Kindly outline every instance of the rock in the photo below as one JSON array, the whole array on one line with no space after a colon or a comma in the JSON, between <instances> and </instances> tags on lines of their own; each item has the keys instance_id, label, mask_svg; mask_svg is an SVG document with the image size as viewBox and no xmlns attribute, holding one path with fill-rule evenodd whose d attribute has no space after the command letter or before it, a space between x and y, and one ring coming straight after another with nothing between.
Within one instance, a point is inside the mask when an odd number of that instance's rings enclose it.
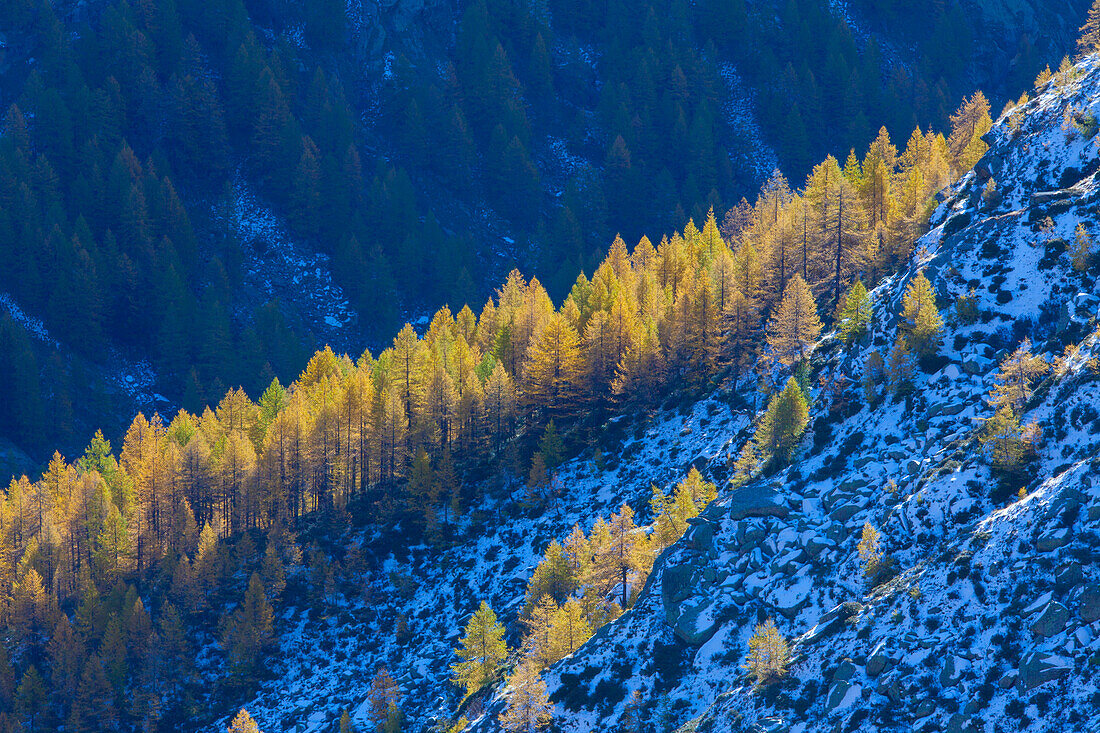
<instances>
[{"instance_id":1,"label":"rock","mask_svg":"<svg viewBox=\"0 0 1100 733\"><path fill-rule=\"evenodd\" d=\"M838 492L847 494L851 494L867 486L868 482L864 477L857 477L845 480L837 488Z\"/></svg>"},{"instance_id":2,"label":"rock","mask_svg":"<svg viewBox=\"0 0 1100 733\"><path fill-rule=\"evenodd\" d=\"M920 471L920 467L921 465L919 461L914 459L909 459L906 463L905 469L908 474L912 476L917 475Z\"/></svg>"},{"instance_id":3,"label":"rock","mask_svg":"<svg viewBox=\"0 0 1100 733\"><path fill-rule=\"evenodd\" d=\"M844 504L831 511L829 515L835 522L845 523L861 510L861 506L854 504Z\"/></svg>"},{"instance_id":4,"label":"rock","mask_svg":"<svg viewBox=\"0 0 1100 733\"><path fill-rule=\"evenodd\" d=\"M790 729L788 725L780 718L774 716L770 716L764 718L748 729L750 733L787 733Z\"/></svg>"},{"instance_id":5,"label":"rock","mask_svg":"<svg viewBox=\"0 0 1100 733\"><path fill-rule=\"evenodd\" d=\"M1033 635L1039 638L1045 638L1055 635L1063 630L1070 617L1068 609L1058 601L1051 601L1044 609L1030 627Z\"/></svg>"},{"instance_id":6,"label":"rock","mask_svg":"<svg viewBox=\"0 0 1100 733\"><path fill-rule=\"evenodd\" d=\"M998 683L1001 688L1007 690L1015 686L1019 678L1019 674L1015 669L1002 676Z\"/></svg>"},{"instance_id":7,"label":"rock","mask_svg":"<svg viewBox=\"0 0 1100 733\"><path fill-rule=\"evenodd\" d=\"M693 549L703 552L710 552L714 551L714 525L710 522L700 517L695 517L688 520L688 524L692 525L689 531L689 535L685 544Z\"/></svg>"},{"instance_id":8,"label":"rock","mask_svg":"<svg viewBox=\"0 0 1100 733\"><path fill-rule=\"evenodd\" d=\"M717 630L718 622L714 601L710 599L704 599L697 602L690 602L682 604L678 607L679 614L673 626L674 633L686 643L695 646L701 645L710 640Z\"/></svg>"},{"instance_id":9,"label":"rock","mask_svg":"<svg viewBox=\"0 0 1100 733\"><path fill-rule=\"evenodd\" d=\"M838 681L830 688L826 702L826 709L830 711L836 711L845 709L859 700L862 694L862 687L857 684L853 685L846 681Z\"/></svg>"},{"instance_id":10,"label":"rock","mask_svg":"<svg viewBox=\"0 0 1100 733\"><path fill-rule=\"evenodd\" d=\"M893 703L900 703L902 699L902 691L901 686L897 678L893 678L885 686L883 694L889 698Z\"/></svg>"},{"instance_id":11,"label":"rock","mask_svg":"<svg viewBox=\"0 0 1100 733\"><path fill-rule=\"evenodd\" d=\"M1030 197L1030 205L1033 207L1046 205L1056 201L1064 200L1071 197L1074 193L1071 189L1059 189L1051 191L1040 191L1032 193Z\"/></svg>"},{"instance_id":12,"label":"rock","mask_svg":"<svg viewBox=\"0 0 1100 733\"><path fill-rule=\"evenodd\" d=\"M1089 624L1100 619L1100 586L1093 584L1085 588L1081 594L1078 603L1078 613L1082 620Z\"/></svg>"},{"instance_id":13,"label":"rock","mask_svg":"<svg viewBox=\"0 0 1100 733\"><path fill-rule=\"evenodd\" d=\"M734 521L750 517L766 517L770 516L784 518L791 511L776 489L758 485L745 487L734 491L728 499L727 517Z\"/></svg>"},{"instance_id":14,"label":"rock","mask_svg":"<svg viewBox=\"0 0 1100 733\"><path fill-rule=\"evenodd\" d=\"M667 614L675 614L677 605L690 596L693 585L692 578L694 568L688 564L666 566L662 574L661 582L662 600ZM677 616L672 615L670 622Z\"/></svg>"},{"instance_id":15,"label":"rock","mask_svg":"<svg viewBox=\"0 0 1100 733\"><path fill-rule=\"evenodd\" d=\"M1083 572L1080 563L1074 561L1062 564L1056 571L1055 577L1056 589L1065 592L1080 584L1083 580Z\"/></svg>"},{"instance_id":16,"label":"rock","mask_svg":"<svg viewBox=\"0 0 1100 733\"><path fill-rule=\"evenodd\" d=\"M808 575L804 574L792 579L790 584L771 590L768 594L768 600L779 612L789 619L794 619L806 605L813 585L812 579Z\"/></svg>"},{"instance_id":17,"label":"rock","mask_svg":"<svg viewBox=\"0 0 1100 733\"><path fill-rule=\"evenodd\" d=\"M1068 544L1070 540L1070 534L1068 528L1063 528L1056 531L1044 534L1040 536L1036 539L1036 549L1040 552L1047 553L1052 552Z\"/></svg>"},{"instance_id":18,"label":"rock","mask_svg":"<svg viewBox=\"0 0 1100 733\"><path fill-rule=\"evenodd\" d=\"M947 687L954 684L962 675L968 665L967 661L959 657L952 655L948 655L945 661L944 666L939 677L941 686Z\"/></svg>"},{"instance_id":19,"label":"rock","mask_svg":"<svg viewBox=\"0 0 1100 733\"><path fill-rule=\"evenodd\" d=\"M971 223L971 215L967 212L962 212L951 215L943 224L942 234L945 238L961 230Z\"/></svg>"},{"instance_id":20,"label":"rock","mask_svg":"<svg viewBox=\"0 0 1100 733\"><path fill-rule=\"evenodd\" d=\"M866 672L870 677L875 677L882 673L888 666L893 664L894 660L885 652L885 640L881 642L873 649L865 667Z\"/></svg>"},{"instance_id":21,"label":"rock","mask_svg":"<svg viewBox=\"0 0 1100 733\"><path fill-rule=\"evenodd\" d=\"M975 165L974 170L977 176L981 181L985 181L990 178L995 177L1000 170L1003 162L999 156L991 151L988 151Z\"/></svg>"},{"instance_id":22,"label":"rock","mask_svg":"<svg viewBox=\"0 0 1100 733\"><path fill-rule=\"evenodd\" d=\"M862 604L852 601L847 601L837 606L825 613L814 627L801 638L801 644L811 644L839 632L845 628L848 619L862 611Z\"/></svg>"},{"instance_id":23,"label":"rock","mask_svg":"<svg viewBox=\"0 0 1100 733\"><path fill-rule=\"evenodd\" d=\"M812 557L816 557L821 551L835 546L835 544L825 538L815 535L806 540L805 548L807 553Z\"/></svg>"},{"instance_id":24,"label":"rock","mask_svg":"<svg viewBox=\"0 0 1100 733\"><path fill-rule=\"evenodd\" d=\"M945 728L945 733L961 733L974 728L974 721L959 712L950 717Z\"/></svg>"},{"instance_id":25,"label":"rock","mask_svg":"<svg viewBox=\"0 0 1100 733\"><path fill-rule=\"evenodd\" d=\"M834 671L832 680L835 682L842 681L850 681L856 672L856 666L849 660L846 659L840 663Z\"/></svg>"},{"instance_id":26,"label":"rock","mask_svg":"<svg viewBox=\"0 0 1100 733\"><path fill-rule=\"evenodd\" d=\"M1046 682L1057 679L1066 674L1072 669L1072 660L1044 652L1035 651L1026 656L1021 664L1019 682L1025 692Z\"/></svg>"},{"instance_id":27,"label":"rock","mask_svg":"<svg viewBox=\"0 0 1100 733\"><path fill-rule=\"evenodd\" d=\"M918 719L926 717L934 713L936 709L936 705L934 700L930 698L926 698L917 704L913 712L913 718Z\"/></svg>"}]
</instances>

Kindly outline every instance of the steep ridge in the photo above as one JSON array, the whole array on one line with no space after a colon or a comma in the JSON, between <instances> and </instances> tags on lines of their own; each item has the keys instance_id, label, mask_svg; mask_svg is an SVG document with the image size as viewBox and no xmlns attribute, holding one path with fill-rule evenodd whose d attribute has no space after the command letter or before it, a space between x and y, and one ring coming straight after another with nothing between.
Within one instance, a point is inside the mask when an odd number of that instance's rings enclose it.
<instances>
[{"instance_id":1,"label":"steep ridge","mask_svg":"<svg viewBox=\"0 0 1100 733\"><path fill-rule=\"evenodd\" d=\"M546 673L558 726L565 731L614 730L635 692L640 692L642 729L698 731L924 730L1091 729L1100 723L1095 669L1100 662L1100 579L1094 563L1100 528L1100 340L1096 280L1073 269L1068 252L1078 225L1094 226L1100 189L1095 131L1100 98L1100 62L1094 56L1041 90L1037 98L1001 117L987 138L993 147L975 169L945 193L909 270L883 281L872 294L876 317L871 334L851 349L829 335L817 346L811 382L840 372L858 381L845 397L854 404L867 355L893 344L903 293L919 271L932 280L947 326L939 363L924 363L906 396L851 408L844 418L829 417L830 396L815 389L810 431L792 468L724 493L658 561L636 606ZM1023 408L1022 423L1035 421L1043 432L1036 457L1018 486L1000 487L979 442L999 364L1026 336L1056 366ZM791 673L782 683L755 690L744 669L748 637L763 618L772 618L794 646ZM864 584L857 549L864 523L878 527L897 575L870 591ZM476 729L495 729L503 694ZM976 320L959 313L974 304Z\"/></svg>"}]
</instances>

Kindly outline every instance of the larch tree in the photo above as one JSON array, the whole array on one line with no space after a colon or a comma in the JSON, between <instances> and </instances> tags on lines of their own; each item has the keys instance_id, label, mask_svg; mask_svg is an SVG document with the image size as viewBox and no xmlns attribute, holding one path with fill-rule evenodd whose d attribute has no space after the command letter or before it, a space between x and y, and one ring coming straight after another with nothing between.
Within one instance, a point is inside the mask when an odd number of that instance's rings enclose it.
<instances>
[{"instance_id":1,"label":"larch tree","mask_svg":"<svg viewBox=\"0 0 1100 733\"><path fill-rule=\"evenodd\" d=\"M401 696L401 691L399 686L385 666L378 668L371 682L367 697L369 703L368 720L373 731L383 731L390 720L399 716L399 708Z\"/></svg>"},{"instance_id":2,"label":"larch tree","mask_svg":"<svg viewBox=\"0 0 1100 733\"><path fill-rule=\"evenodd\" d=\"M905 333L908 345L920 355L934 354L939 350L943 321L936 306L935 294L929 281L922 272L912 280L903 297L903 307L899 329Z\"/></svg>"},{"instance_id":3,"label":"larch tree","mask_svg":"<svg viewBox=\"0 0 1100 733\"><path fill-rule=\"evenodd\" d=\"M758 426L754 436L754 442L766 453L782 463L789 460L794 449L809 423L808 408L807 401L797 381L791 376L782 391L771 398L767 409Z\"/></svg>"},{"instance_id":4,"label":"larch tree","mask_svg":"<svg viewBox=\"0 0 1100 733\"><path fill-rule=\"evenodd\" d=\"M236 715L227 729L227 733L262 733L257 724L250 714L242 707Z\"/></svg>"},{"instance_id":5,"label":"larch tree","mask_svg":"<svg viewBox=\"0 0 1100 733\"><path fill-rule=\"evenodd\" d=\"M1080 29L1080 35L1077 42L1078 56L1085 56L1100 51L1100 0L1094 0L1087 13L1085 24Z\"/></svg>"},{"instance_id":6,"label":"larch tree","mask_svg":"<svg viewBox=\"0 0 1100 733\"><path fill-rule=\"evenodd\" d=\"M581 603L574 598L570 598L558 609L554 615L550 632L554 647L561 656L569 655L578 648L595 633L585 616Z\"/></svg>"},{"instance_id":7,"label":"larch tree","mask_svg":"<svg viewBox=\"0 0 1100 733\"><path fill-rule=\"evenodd\" d=\"M544 595L536 601L523 621L527 631L523 641L524 652L527 658L535 662L539 668L545 668L557 661L563 654L559 654L554 643L554 639L551 632L555 616L560 608L549 595Z\"/></svg>"},{"instance_id":8,"label":"larch tree","mask_svg":"<svg viewBox=\"0 0 1100 733\"><path fill-rule=\"evenodd\" d=\"M757 625L749 642L749 653L745 668L755 679L760 686L779 679L786 674L790 661L789 645L779 632L773 620L769 618L764 624Z\"/></svg>"},{"instance_id":9,"label":"larch tree","mask_svg":"<svg viewBox=\"0 0 1100 733\"><path fill-rule=\"evenodd\" d=\"M1074 269L1079 272L1084 272L1088 270L1095 258L1094 249L1094 242L1092 236L1083 224L1078 224L1075 230L1074 241L1070 250L1071 261Z\"/></svg>"},{"instance_id":10,"label":"larch tree","mask_svg":"<svg viewBox=\"0 0 1100 733\"><path fill-rule=\"evenodd\" d=\"M583 372L579 339L575 331L562 315L554 313L535 340L524 367L524 393L535 406L542 408L551 416L566 415L576 410L579 389Z\"/></svg>"},{"instance_id":11,"label":"larch tree","mask_svg":"<svg viewBox=\"0 0 1100 733\"><path fill-rule=\"evenodd\" d=\"M990 418L986 419L979 435L979 439L985 458L995 473L1005 480L1019 479L1018 473L1024 463L1032 453L1039 436L1039 426L1033 423L1023 427L1011 407L1003 406Z\"/></svg>"},{"instance_id":12,"label":"larch tree","mask_svg":"<svg viewBox=\"0 0 1100 733\"><path fill-rule=\"evenodd\" d=\"M677 485L677 492L683 490L688 492L697 512L701 512L708 504L716 498L717 492L717 486L712 482L705 480L697 467L693 466L685 478Z\"/></svg>"},{"instance_id":13,"label":"larch tree","mask_svg":"<svg viewBox=\"0 0 1100 733\"><path fill-rule=\"evenodd\" d=\"M541 678L535 665L529 661L521 664L508 679L506 691L507 708L499 717L500 726L509 733L534 733L549 726L553 717L553 707L548 698L545 682Z\"/></svg>"},{"instance_id":14,"label":"larch tree","mask_svg":"<svg viewBox=\"0 0 1100 733\"><path fill-rule=\"evenodd\" d=\"M898 336L887 356L884 368L884 375L890 387L895 394L903 394L912 388L912 380L916 370L917 357L911 348L905 336Z\"/></svg>"},{"instance_id":15,"label":"larch tree","mask_svg":"<svg viewBox=\"0 0 1100 733\"><path fill-rule=\"evenodd\" d=\"M874 526L869 523L865 522L862 529L860 542L857 547L863 574L867 578L872 578L877 574L883 559L883 553L881 548L880 533Z\"/></svg>"},{"instance_id":16,"label":"larch tree","mask_svg":"<svg viewBox=\"0 0 1100 733\"><path fill-rule=\"evenodd\" d=\"M268 601L258 573L252 573L243 600L226 621L222 645L228 650L230 672L239 684L245 684L252 680L273 640L273 611Z\"/></svg>"},{"instance_id":17,"label":"larch tree","mask_svg":"<svg viewBox=\"0 0 1100 733\"><path fill-rule=\"evenodd\" d=\"M539 562L527 584L526 597L526 608L531 608L543 595L548 595L558 603L563 603L577 587L577 572L563 547L557 540L552 540L546 549L543 559Z\"/></svg>"},{"instance_id":18,"label":"larch tree","mask_svg":"<svg viewBox=\"0 0 1100 733\"><path fill-rule=\"evenodd\" d=\"M116 696L109 683L102 663L98 655L92 655L85 661L77 694L74 698L65 729L80 733L94 733L105 730L111 730L119 717L114 703Z\"/></svg>"},{"instance_id":19,"label":"larch tree","mask_svg":"<svg viewBox=\"0 0 1100 733\"><path fill-rule=\"evenodd\" d=\"M965 99L959 109L950 117L951 133L947 140L947 147L957 173L961 173L971 169L989 147L980 137L991 129L992 121L989 114L990 106L984 94L979 90L969 98Z\"/></svg>"},{"instance_id":20,"label":"larch tree","mask_svg":"<svg viewBox=\"0 0 1100 733\"><path fill-rule=\"evenodd\" d=\"M608 562L613 565L615 574L619 577L621 585L620 603L624 609L627 605L627 591L629 574L639 568L638 547L638 539L635 534L634 511L627 505L623 505L618 513L612 516L612 520L610 524L610 543L608 549Z\"/></svg>"},{"instance_id":21,"label":"larch tree","mask_svg":"<svg viewBox=\"0 0 1100 733\"><path fill-rule=\"evenodd\" d=\"M837 323L841 337L846 343L850 343L865 334L870 323L872 315L872 306L866 289L861 280L858 280L850 287L842 302L843 304L837 319Z\"/></svg>"},{"instance_id":22,"label":"larch tree","mask_svg":"<svg viewBox=\"0 0 1100 733\"><path fill-rule=\"evenodd\" d=\"M1031 354L1031 341L1026 337L1016 350L1003 361L995 378L997 382L992 389L991 400L996 409L1009 408L1018 416L1032 394L1034 382L1049 371L1050 365L1044 356Z\"/></svg>"},{"instance_id":23,"label":"larch tree","mask_svg":"<svg viewBox=\"0 0 1100 733\"><path fill-rule=\"evenodd\" d=\"M809 287L801 276L796 274L788 283L780 303L768 324L767 339L768 344L774 352L778 361L788 366L805 357L808 350L818 338L822 328L814 299Z\"/></svg>"},{"instance_id":24,"label":"larch tree","mask_svg":"<svg viewBox=\"0 0 1100 733\"><path fill-rule=\"evenodd\" d=\"M494 680L501 663L507 658L508 649L503 637L504 629L497 619L496 615L486 602L482 601L480 606L471 619L460 642L460 646L455 653L462 661L452 666L453 680L466 689L467 696L471 695Z\"/></svg>"}]
</instances>

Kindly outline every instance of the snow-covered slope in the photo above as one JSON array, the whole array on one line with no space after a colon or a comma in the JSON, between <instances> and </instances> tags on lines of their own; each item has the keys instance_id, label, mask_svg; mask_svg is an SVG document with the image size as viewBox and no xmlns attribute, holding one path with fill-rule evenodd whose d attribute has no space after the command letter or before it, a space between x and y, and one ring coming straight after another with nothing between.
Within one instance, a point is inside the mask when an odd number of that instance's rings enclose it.
<instances>
[{"instance_id":1,"label":"snow-covered slope","mask_svg":"<svg viewBox=\"0 0 1100 733\"><path fill-rule=\"evenodd\" d=\"M490 503L462 520L452 548L413 547L408 555L377 558L376 545L364 546L367 567L358 590L323 617L312 617L300 608L288 608L283 615L278 651L273 657L270 680L247 706L265 731L330 731L345 708L356 725L367 721L367 692L378 665L387 665L403 689L402 709L410 731L424 730L453 712L459 698L447 682L462 628L482 600L488 601L512 631L518 632L517 616L522 608L526 583L550 540L564 537L577 522L587 531L600 513L606 518L625 502L637 507L649 501L651 484L667 487L682 479L691 465L725 464L731 439L748 426L748 416L733 411L716 396L679 411L661 413L634 437L626 439L622 453L599 470L590 458L575 459L561 468L553 496L542 513L533 517L521 511L523 487L515 487L514 498ZM224 730L224 723L211 727L211 732Z\"/></svg>"},{"instance_id":2,"label":"snow-covered slope","mask_svg":"<svg viewBox=\"0 0 1100 733\"><path fill-rule=\"evenodd\" d=\"M848 351L828 337L819 347L814 372L840 372L858 378L868 351L892 344L903 292L912 276L923 269L937 290L947 323L942 365L933 374L918 372L911 396L839 419L815 421L794 468L721 495L657 564L638 605L546 674L561 731L613 730L634 690L641 691L645 730L785 731L864 730L1078 730L1100 729L1100 695L1095 679L1100 662L1100 415L1098 304L1096 281L1072 269L1066 247L1079 223L1094 227L1100 190L1094 117L1100 110L1100 62L1092 58L993 129L988 156L944 197L911 269L887 280L873 292L877 325L868 341ZM998 364L1027 335L1052 362L1069 345L1080 345L1037 390L1021 420L1039 422L1044 438L1023 499L1001 496L976 440ZM795 660L786 682L755 691L742 668L753 626L770 616L794 643ZM865 521L879 528L899 575L868 593L860 571L857 547ZM980 316L973 325L960 325L952 305L973 289ZM811 419L823 417L825 396L817 394Z\"/></svg>"}]
</instances>

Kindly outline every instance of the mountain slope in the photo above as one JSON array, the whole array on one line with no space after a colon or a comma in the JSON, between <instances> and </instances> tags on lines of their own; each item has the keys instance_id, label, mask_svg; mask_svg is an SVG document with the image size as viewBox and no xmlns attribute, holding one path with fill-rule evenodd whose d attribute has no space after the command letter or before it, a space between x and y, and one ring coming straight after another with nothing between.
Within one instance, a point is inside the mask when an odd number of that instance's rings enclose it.
<instances>
[{"instance_id":1,"label":"mountain slope","mask_svg":"<svg viewBox=\"0 0 1100 733\"><path fill-rule=\"evenodd\" d=\"M875 320L870 335L850 348L828 335L815 350L812 378L843 373L858 381L871 350L886 351L896 336L904 291L920 271L934 283L948 325L938 359L925 360L906 393L867 407L857 383L837 396L814 389L813 429L803 442L795 466L736 488L726 487L680 541L661 554L635 606L545 673L555 707L555 730L613 730L637 691L644 730L722 731L901 730L1002 730L1030 723L1038 731L1095 725L1098 696L1092 675L1100 656L1100 579L1092 565L1100 520L1100 376L1095 271L1075 271L1066 247L1079 223L1092 224L1100 188L1092 112L1100 108L1100 60L1091 58L998 122L987 138L993 146L975 169L945 193L911 266L874 289ZM297 631L284 637L272 677L248 706L265 729L323 730L346 708L354 724L367 721L369 677L380 663L398 674L409 729L426 730L451 720L457 697L445 683L459 630L482 598L499 612L515 644L525 582L546 543L626 502L644 511L651 483L667 487L694 465L713 477L725 477L749 432L751 413L729 407L741 399L725 390L680 411L660 414L623 443L607 468L577 458L559 473L561 489L539 517L518 516L523 502L495 501L462 528L455 546L442 552L413 547L409 556L386 556L364 576L362 596L327 618L297 621ZM1013 484L997 481L979 441L999 363L1026 337L1056 365L1025 406L1020 422L1036 421L1044 434L1035 458ZM795 643L791 675L780 684L754 690L742 667L752 628L767 616ZM871 590L864 584L856 545L865 522L879 528L894 576ZM494 730L508 690L502 685L464 710L475 730Z\"/></svg>"},{"instance_id":2,"label":"mountain slope","mask_svg":"<svg viewBox=\"0 0 1100 733\"><path fill-rule=\"evenodd\" d=\"M973 288L980 322L965 326L951 307L942 362L930 373L917 373L909 396L835 420L823 415L826 395L818 393L815 429L794 468L722 495L657 566L638 604L547 675L561 730L582 731L615 724L634 690L641 691L646 720L688 724L683 730L831 730L835 729L1004 730L1030 723L1035 731L1096 726L1098 695L1093 678L1100 648L1100 586L1092 564L1100 526L1100 394L1098 304L1094 278L1075 271L1063 250L1079 223L1092 224L1098 190L1094 116L1100 105L1100 63L1091 57L1073 74L997 124L989 138L993 146L975 173L967 174L940 207L911 271L886 280L873 292L877 321L871 340L850 351L827 338L815 354L815 373L859 374L869 350L890 345L905 285L924 269L945 304ZM1023 482L1026 499L1004 498L977 441L999 361L1026 335L1052 360L1077 343L1028 403L1021 422L1037 420L1045 438ZM787 682L755 692L741 668L752 629L763 617L772 617L795 643L795 661ZM898 577L868 593L863 583L856 548L865 521L881 529L886 553L897 562Z\"/></svg>"}]
</instances>

